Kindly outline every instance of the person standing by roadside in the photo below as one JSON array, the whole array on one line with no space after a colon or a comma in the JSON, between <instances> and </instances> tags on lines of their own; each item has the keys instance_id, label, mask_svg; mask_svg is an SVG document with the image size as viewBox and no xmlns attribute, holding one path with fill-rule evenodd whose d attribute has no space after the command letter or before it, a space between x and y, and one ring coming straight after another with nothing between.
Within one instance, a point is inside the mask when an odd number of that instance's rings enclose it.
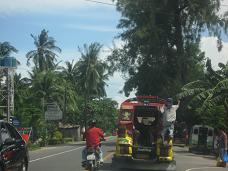
<instances>
[{"instance_id":1,"label":"person standing by roadside","mask_svg":"<svg viewBox=\"0 0 228 171\"><path fill-rule=\"evenodd\" d=\"M224 129L220 127L218 130L218 142L219 154L219 158L221 161L221 162L219 161L220 165L219 163L219 166L226 167L226 161L225 163L224 158L225 152L227 155L227 135L224 130Z\"/></svg>"}]
</instances>

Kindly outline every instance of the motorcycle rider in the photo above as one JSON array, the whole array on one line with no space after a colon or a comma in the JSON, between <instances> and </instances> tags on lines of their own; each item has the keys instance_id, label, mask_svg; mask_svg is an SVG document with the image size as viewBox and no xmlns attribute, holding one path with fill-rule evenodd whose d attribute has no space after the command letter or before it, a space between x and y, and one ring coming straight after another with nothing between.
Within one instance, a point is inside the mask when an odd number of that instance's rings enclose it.
<instances>
[{"instance_id":1,"label":"motorcycle rider","mask_svg":"<svg viewBox=\"0 0 228 171\"><path fill-rule=\"evenodd\" d=\"M83 140L86 140L86 147L83 149L82 154L82 166L84 167L86 164L87 148L91 148L89 147L96 148L98 151L99 157L99 161L102 165L103 161L103 154L101 148L100 149L101 143L101 139L104 139L104 135L102 129L96 127L96 121L94 120L93 119L90 123L90 124L89 128L87 128L83 136Z\"/></svg>"}]
</instances>

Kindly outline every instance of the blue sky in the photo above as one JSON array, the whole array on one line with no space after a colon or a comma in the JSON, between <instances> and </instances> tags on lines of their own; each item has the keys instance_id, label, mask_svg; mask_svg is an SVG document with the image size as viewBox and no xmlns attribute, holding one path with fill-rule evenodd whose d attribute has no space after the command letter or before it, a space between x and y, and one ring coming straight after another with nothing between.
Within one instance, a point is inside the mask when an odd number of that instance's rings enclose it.
<instances>
[{"instance_id":1,"label":"blue sky","mask_svg":"<svg viewBox=\"0 0 228 171\"><path fill-rule=\"evenodd\" d=\"M49 30L49 35L55 38L58 46L62 49L62 53L60 55L59 60L65 61L74 59L76 61L80 56L77 47L81 46L85 43L89 44L89 43L97 41L104 45L104 48L101 54L102 59L106 56L108 47L111 47L114 39L121 31L116 28L121 15L116 11L115 6L99 4L86 1L86 0L40 0L0 0L0 42L8 41L20 51L15 55L22 64L18 67L17 72L20 72L26 75L27 70L25 54L30 50L34 49L33 40L30 35L31 34L38 35L43 28ZM214 66L216 67L218 62L227 62L228 48L227 37L224 36L224 47L222 52L218 53L215 48L216 46L216 40L212 37L203 37L202 42L202 50L206 51L206 55L211 58ZM115 73L114 77L110 78L109 85L106 90L109 97L113 98L119 102L125 99L124 95L118 93L121 89L123 87L124 81L119 73ZM112 0L99 0L108 3L112 3ZM117 44L121 44L121 40L115 40ZM223 7L222 11L228 10L228 7ZM224 0L224 4L228 4L228 0Z\"/></svg>"},{"instance_id":2,"label":"blue sky","mask_svg":"<svg viewBox=\"0 0 228 171\"><path fill-rule=\"evenodd\" d=\"M20 51L15 55L22 64L18 67L17 72L21 72L24 76L29 68L26 65L26 61L25 54L30 50L34 49L33 40L30 34L38 35L43 28L49 30L49 35L55 38L58 46L62 49L62 53L60 55L59 60L65 61L74 59L76 61L79 59L80 55L78 51L78 46L82 46L84 43L99 42L104 45L104 47L100 55L102 59L108 54L107 49L112 46L113 41L120 31L116 27L120 18L120 14L116 10L114 6L99 4L82 0L69 0L61 1L47 0L44 2L37 0L29 1L31 0L10 0L8 1L0 0L0 21L1 25L0 30L0 42L8 41ZM123 86L123 80L120 74L116 73L113 78L111 78L106 89L108 96L117 100L120 101L126 97L118 93ZM112 3L112 0L103 0L102 2ZM118 43L118 39L114 41Z\"/></svg>"}]
</instances>

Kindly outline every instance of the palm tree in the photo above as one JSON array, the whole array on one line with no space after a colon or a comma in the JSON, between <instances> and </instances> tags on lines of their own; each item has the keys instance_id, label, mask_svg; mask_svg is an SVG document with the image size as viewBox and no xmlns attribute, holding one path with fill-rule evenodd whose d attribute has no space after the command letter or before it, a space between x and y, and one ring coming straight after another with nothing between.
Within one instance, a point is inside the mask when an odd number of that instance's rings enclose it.
<instances>
[{"instance_id":1,"label":"palm tree","mask_svg":"<svg viewBox=\"0 0 228 171\"><path fill-rule=\"evenodd\" d=\"M26 54L27 60L27 64L29 65L30 63L28 62L32 59L35 65L35 68L40 71L48 70L49 69L53 69L55 66L55 62L58 60L56 59L57 55L56 52L59 53L61 52L61 49L55 45L56 43L55 39L53 37L49 37L48 34L48 30L47 32L44 28L41 32L41 34L37 36L35 36L31 34L31 36L34 40L34 42L36 49L31 51Z\"/></svg>"},{"instance_id":2,"label":"palm tree","mask_svg":"<svg viewBox=\"0 0 228 171\"><path fill-rule=\"evenodd\" d=\"M93 43L88 46L85 43L83 49L79 49L81 53L81 58L77 64L76 65L76 77L78 81L78 86L80 89L81 95L85 96L84 97L84 124L86 127L87 123L87 114L92 112L88 107L88 102L93 98L98 97L102 97L106 95L105 88L105 84L106 86L105 80L107 80L107 76L105 73L107 69L106 66L107 66L105 63L98 59L102 46L98 43Z\"/></svg>"},{"instance_id":3,"label":"palm tree","mask_svg":"<svg viewBox=\"0 0 228 171\"><path fill-rule=\"evenodd\" d=\"M100 60L98 58L100 51L102 47L103 46L98 43L93 43L89 45L89 46L85 44L83 50L80 49L82 59L76 64L77 66L77 71L76 75L79 80L79 84L85 96L89 98L93 96L103 96L106 94L104 89L105 83L104 81L107 80L107 75L105 75L106 68L106 64Z\"/></svg>"},{"instance_id":4,"label":"palm tree","mask_svg":"<svg viewBox=\"0 0 228 171\"><path fill-rule=\"evenodd\" d=\"M31 85L31 91L33 92L32 95L34 97L39 101L43 103L51 103L56 102L64 112L67 108L67 112L76 113L78 112L78 107L76 102L77 98L77 96L76 92L69 81L62 78L58 72L51 70L47 70L49 71L45 71L39 72L33 71L30 75L31 81L30 79ZM65 103L66 98L67 100L67 104ZM41 104L42 108L43 107L45 105Z\"/></svg>"},{"instance_id":5,"label":"palm tree","mask_svg":"<svg viewBox=\"0 0 228 171\"><path fill-rule=\"evenodd\" d=\"M65 61L66 67L62 67L61 75L62 75L64 79L65 79L73 84L75 84L76 64L75 65L74 60L70 61L72 62L66 61L66 63Z\"/></svg>"},{"instance_id":6,"label":"palm tree","mask_svg":"<svg viewBox=\"0 0 228 171\"><path fill-rule=\"evenodd\" d=\"M6 56L8 56L12 53L14 53L12 52L16 53L19 51L17 49L8 42L3 42L1 43L0 41L0 58L2 58Z\"/></svg>"},{"instance_id":7,"label":"palm tree","mask_svg":"<svg viewBox=\"0 0 228 171\"><path fill-rule=\"evenodd\" d=\"M4 41L6 42L0 42L0 59L11 55L13 53L17 53L18 51L17 49L8 42ZM1 82L5 71L1 70L0 73L0 88L1 90L2 86ZM18 60L17 62L18 66L20 63Z\"/></svg>"}]
</instances>

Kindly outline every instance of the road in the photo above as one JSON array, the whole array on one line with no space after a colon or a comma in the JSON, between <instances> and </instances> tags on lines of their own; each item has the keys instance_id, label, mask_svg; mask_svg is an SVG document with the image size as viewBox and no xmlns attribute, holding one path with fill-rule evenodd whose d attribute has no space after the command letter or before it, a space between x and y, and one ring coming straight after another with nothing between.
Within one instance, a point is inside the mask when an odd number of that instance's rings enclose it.
<instances>
[{"instance_id":1,"label":"road","mask_svg":"<svg viewBox=\"0 0 228 171\"><path fill-rule=\"evenodd\" d=\"M35 151L30 152L30 156L29 171L81 171L85 170L81 166L81 152L83 148L84 144L82 142L81 144L67 145L54 147L50 147ZM175 147L175 156L177 163L177 171L228 171L228 168L218 168L214 166L216 162L214 158L210 156L197 155L187 152L187 148L179 147ZM114 141L109 140L103 144L104 158L105 161L104 166L101 170L107 170L105 171L111 170L111 159L115 148Z\"/></svg>"}]
</instances>

